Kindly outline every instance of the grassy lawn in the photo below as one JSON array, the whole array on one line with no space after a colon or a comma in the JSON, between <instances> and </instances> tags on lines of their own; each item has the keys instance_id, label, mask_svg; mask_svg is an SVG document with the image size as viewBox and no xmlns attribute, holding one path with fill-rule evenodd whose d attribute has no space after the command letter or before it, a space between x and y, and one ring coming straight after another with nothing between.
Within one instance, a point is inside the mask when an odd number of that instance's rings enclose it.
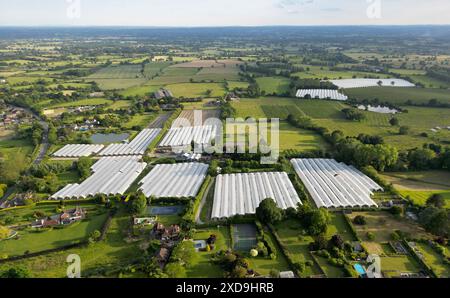
<instances>
[{"instance_id":1,"label":"grassy lawn","mask_svg":"<svg viewBox=\"0 0 450 298\"><path fill-rule=\"evenodd\" d=\"M289 219L279 223L275 227L276 231L281 241L286 248L289 252L294 262L314 261L310 254L309 248L309 244L315 240L311 236L301 235L302 229L299 222L293 219ZM321 274L320 269L316 266L311 267L306 267L306 271L304 272L304 276L308 276Z\"/></svg>"},{"instance_id":2,"label":"grassy lawn","mask_svg":"<svg viewBox=\"0 0 450 298\"><path fill-rule=\"evenodd\" d=\"M331 222L328 226L327 233L327 238L330 238L335 235L338 234L342 237L344 241L355 241L357 240L353 235L350 228L347 223L343 214L339 213L330 213L331 217Z\"/></svg>"},{"instance_id":3,"label":"grassy lawn","mask_svg":"<svg viewBox=\"0 0 450 298\"><path fill-rule=\"evenodd\" d=\"M30 141L31 140L19 139L8 139L4 140L0 140L0 159L5 157L10 153L19 151L28 156L33 152L34 148Z\"/></svg>"},{"instance_id":4,"label":"grassy lawn","mask_svg":"<svg viewBox=\"0 0 450 298\"><path fill-rule=\"evenodd\" d=\"M265 94L282 94L288 92L289 92L289 85L290 81L288 78L280 77L259 77L261 78L256 78L256 80L261 90L265 92Z\"/></svg>"},{"instance_id":5,"label":"grassy lawn","mask_svg":"<svg viewBox=\"0 0 450 298\"><path fill-rule=\"evenodd\" d=\"M436 252L433 248L428 245L424 243L416 243L416 246L424 256L424 262L433 269L434 272L440 277L446 278L450 277L450 266L443 263L444 260L442 256Z\"/></svg>"},{"instance_id":6,"label":"grassy lawn","mask_svg":"<svg viewBox=\"0 0 450 298\"><path fill-rule=\"evenodd\" d=\"M381 259L381 271L385 277L396 277L400 275L400 273L418 273L421 269L420 265L417 262L413 257L405 255L397 255L395 256L383 256L379 259Z\"/></svg>"},{"instance_id":7,"label":"grassy lawn","mask_svg":"<svg viewBox=\"0 0 450 298\"><path fill-rule=\"evenodd\" d=\"M316 259L318 262L320 266L325 273L325 275L329 278L341 278L345 277L345 274L342 268L334 266L329 264L327 259L324 258L316 255Z\"/></svg>"},{"instance_id":8,"label":"grassy lawn","mask_svg":"<svg viewBox=\"0 0 450 298\"><path fill-rule=\"evenodd\" d=\"M123 128L130 129L134 126L140 126L145 127L151 124L156 117L157 117L157 114L153 113L144 113L142 114L137 114L133 116L132 117L128 122L123 124Z\"/></svg>"},{"instance_id":9,"label":"grassy lawn","mask_svg":"<svg viewBox=\"0 0 450 298\"><path fill-rule=\"evenodd\" d=\"M105 240L104 241L87 246L27 259L5 263L0 265L0 271L12 267L23 266L29 269L32 273L32 277L47 278L61 278L66 276L66 272L67 266L66 259L69 254L79 254L82 264L82 276L86 276L93 273L93 270L105 269L106 270L112 268L123 267L142 255L142 253L138 248L138 243L128 243L124 241L125 232L130 223L129 216L122 208L113 218Z\"/></svg>"},{"instance_id":10,"label":"grassy lawn","mask_svg":"<svg viewBox=\"0 0 450 298\"><path fill-rule=\"evenodd\" d=\"M280 271L280 272L285 271L291 270L285 257L277 243L275 238L270 232L266 230L265 233L266 236L269 236L270 240L274 245L277 251L276 254L277 256L275 260L268 258L259 257L253 258L249 258L250 267L255 269L255 271L261 275L269 275L270 271L274 269Z\"/></svg>"},{"instance_id":11,"label":"grassy lawn","mask_svg":"<svg viewBox=\"0 0 450 298\"><path fill-rule=\"evenodd\" d=\"M26 252L33 253L45 250L56 248L63 246L80 242L86 240L90 233L91 233L95 230L100 230L107 217L107 213L103 211L101 212L96 212L94 210L88 210L88 217L82 221L60 229L56 228L49 230L42 230L27 228L23 230L19 230L19 239L0 242L0 252L9 256L15 256L24 254ZM94 214L89 216L89 212L95 212Z\"/></svg>"},{"instance_id":12,"label":"grassy lawn","mask_svg":"<svg viewBox=\"0 0 450 298\"><path fill-rule=\"evenodd\" d=\"M211 256L217 252L221 250L227 250L230 246L230 238L229 227L225 225L225 227L205 229L198 229L195 234L194 240L206 240L210 235L215 234L217 237L215 250L210 252L198 251L198 256L191 266L187 270L187 276L191 278L218 278L223 277L224 273L222 269L217 265L213 264L210 260Z\"/></svg>"}]
</instances>

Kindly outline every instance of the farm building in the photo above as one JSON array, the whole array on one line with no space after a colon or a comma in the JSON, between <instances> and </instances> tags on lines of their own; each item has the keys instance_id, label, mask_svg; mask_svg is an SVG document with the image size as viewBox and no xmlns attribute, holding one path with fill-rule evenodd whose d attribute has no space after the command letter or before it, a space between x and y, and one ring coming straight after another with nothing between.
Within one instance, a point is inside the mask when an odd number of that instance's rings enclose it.
<instances>
[{"instance_id":1,"label":"farm building","mask_svg":"<svg viewBox=\"0 0 450 298\"><path fill-rule=\"evenodd\" d=\"M202 125L204 126L183 127L175 128L171 128L157 147L172 147L170 148L179 147L190 146L192 142L198 145L207 145L216 137L219 132L219 127L211 125Z\"/></svg>"},{"instance_id":2,"label":"farm building","mask_svg":"<svg viewBox=\"0 0 450 298\"><path fill-rule=\"evenodd\" d=\"M354 88L375 87L379 86L388 87L415 87L414 84L402 79L340 79L338 80L331 80L329 81L338 87L343 89L350 88Z\"/></svg>"},{"instance_id":3,"label":"farm building","mask_svg":"<svg viewBox=\"0 0 450 298\"><path fill-rule=\"evenodd\" d=\"M53 156L58 157L85 157L90 156L97 153L104 148L104 145L99 145L77 144L69 144L60 149L53 154Z\"/></svg>"},{"instance_id":4,"label":"farm building","mask_svg":"<svg viewBox=\"0 0 450 298\"><path fill-rule=\"evenodd\" d=\"M377 207L377 204L370 198L374 191L382 191L383 189L371 179L353 167L330 159L292 159L291 161L296 172L309 192L317 207L331 208L336 207L356 207L373 206Z\"/></svg>"},{"instance_id":5,"label":"farm building","mask_svg":"<svg viewBox=\"0 0 450 298\"><path fill-rule=\"evenodd\" d=\"M347 96L340 93L339 91L330 89L299 89L297 92L296 97L301 98L309 97L313 99L331 99L344 101L349 100Z\"/></svg>"},{"instance_id":6,"label":"farm building","mask_svg":"<svg viewBox=\"0 0 450 298\"><path fill-rule=\"evenodd\" d=\"M261 201L268 198L274 199L278 206L283 209L291 208L296 208L301 201L286 173L284 172L263 172L261 173L229 174L217 176L216 181L213 206L211 218L216 219L222 219L231 217L237 215L254 214Z\"/></svg>"},{"instance_id":7,"label":"farm building","mask_svg":"<svg viewBox=\"0 0 450 298\"><path fill-rule=\"evenodd\" d=\"M98 154L101 156L110 156L133 155L143 155L149 146L152 142L158 135L162 130L158 128L156 129L145 129L140 132L130 143L126 144L112 144L108 146L102 151Z\"/></svg>"},{"instance_id":8,"label":"farm building","mask_svg":"<svg viewBox=\"0 0 450 298\"><path fill-rule=\"evenodd\" d=\"M106 157L102 158L91 167L93 174L80 184L69 184L52 196L51 199L62 199L83 198L92 197L98 194L111 195L123 194L144 170L147 164L143 162L139 162L140 157L136 156L137 157Z\"/></svg>"},{"instance_id":9,"label":"farm building","mask_svg":"<svg viewBox=\"0 0 450 298\"><path fill-rule=\"evenodd\" d=\"M175 197L179 198L184 197L195 197L197 194L203 182L206 177L209 166L207 164L199 163L181 163L179 164L162 164L155 166L149 174L140 181L140 189L145 195L147 197L153 196L158 198L163 197Z\"/></svg>"}]
</instances>

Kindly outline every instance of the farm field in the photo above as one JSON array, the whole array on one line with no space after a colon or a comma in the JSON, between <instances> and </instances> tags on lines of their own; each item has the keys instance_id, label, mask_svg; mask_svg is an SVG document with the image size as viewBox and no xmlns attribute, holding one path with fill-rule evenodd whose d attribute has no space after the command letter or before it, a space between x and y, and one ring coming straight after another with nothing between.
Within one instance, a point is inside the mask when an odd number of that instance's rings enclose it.
<instances>
[{"instance_id":1,"label":"farm field","mask_svg":"<svg viewBox=\"0 0 450 298\"><path fill-rule=\"evenodd\" d=\"M298 65L305 68L305 72L298 72L293 74L293 76L296 76L302 79L319 79L323 80L328 79L341 79L362 78L388 78L389 75L382 74L373 72L373 73L369 72L349 71L338 71L332 70L328 67L324 67L308 65ZM309 68L309 70L306 69Z\"/></svg>"},{"instance_id":2,"label":"farm field","mask_svg":"<svg viewBox=\"0 0 450 298\"><path fill-rule=\"evenodd\" d=\"M387 102L398 105L403 105L409 100L417 104L425 104L431 99L436 99L443 103L450 103L450 91L443 89L416 88L376 87L370 87L368 88L362 88L346 89L344 93L352 99L356 99L360 101L377 99L381 102Z\"/></svg>"},{"instance_id":3,"label":"farm field","mask_svg":"<svg viewBox=\"0 0 450 298\"><path fill-rule=\"evenodd\" d=\"M27 156L30 156L34 149L34 147L31 143L30 140L18 139L11 139L7 138L9 139L0 139L0 159L9 154L15 152L19 151Z\"/></svg>"},{"instance_id":4,"label":"farm field","mask_svg":"<svg viewBox=\"0 0 450 298\"><path fill-rule=\"evenodd\" d=\"M225 95L225 90L223 84L217 83L181 83L179 84L172 84L166 85L166 88L172 91L175 97L195 98L202 97L219 97ZM209 89L211 92L209 95L207 92Z\"/></svg>"},{"instance_id":5,"label":"farm field","mask_svg":"<svg viewBox=\"0 0 450 298\"><path fill-rule=\"evenodd\" d=\"M69 107L87 106L96 105L106 105L111 104L114 102L113 101L102 98L87 98L89 99L85 99L74 101L61 103L53 104L45 107L48 109L51 109Z\"/></svg>"},{"instance_id":6,"label":"farm field","mask_svg":"<svg viewBox=\"0 0 450 298\"><path fill-rule=\"evenodd\" d=\"M85 78L86 80L90 80L94 81L98 84L101 89L108 90L124 89L139 85L147 82L142 73L142 65L131 65L109 66L101 69L95 73Z\"/></svg>"},{"instance_id":7,"label":"farm field","mask_svg":"<svg viewBox=\"0 0 450 298\"><path fill-rule=\"evenodd\" d=\"M264 91L266 95L273 94L283 94L289 92L289 85L290 81L288 78L280 77L258 77L260 78L256 78L256 82L257 82L261 89L261 91Z\"/></svg>"},{"instance_id":8,"label":"farm field","mask_svg":"<svg viewBox=\"0 0 450 298\"><path fill-rule=\"evenodd\" d=\"M407 197L409 196L414 203L420 206L424 206L429 197L434 194L442 194L447 201L447 207L450 208L450 174L445 171L425 171L427 172L389 173L385 173L381 176L390 183L392 183L402 196Z\"/></svg>"},{"instance_id":9,"label":"farm field","mask_svg":"<svg viewBox=\"0 0 450 298\"><path fill-rule=\"evenodd\" d=\"M289 113L300 116L308 116L318 125L326 128L331 132L335 130L342 130L346 136L357 136L362 133L382 136L387 144L393 145L400 149L409 149L420 147L425 143L430 142L431 135L429 138L420 136L421 133L428 132L433 128L437 126L445 127L446 123L450 120L450 109L443 109L415 107L408 107L408 113L401 113L396 116L399 120L401 125L405 125L411 128L410 134L406 135L398 135L398 127L393 127L388 123L392 115L365 111L361 111L365 115L365 119L359 122L346 120L341 110L350 107L344 103L334 101L320 100L310 100L285 98L268 97L256 99L242 99L231 104L236 110L237 117L245 118L250 117L258 118L275 117L286 118Z\"/></svg>"},{"instance_id":10,"label":"farm field","mask_svg":"<svg viewBox=\"0 0 450 298\"><path fill-rule=\"evenodd\" d=\"M248 82L232 81L228 81L228 89L230 90L234 90L236 88L241 88L245 89L248 88L249 84Z\"/></svg>"}]
</instances>

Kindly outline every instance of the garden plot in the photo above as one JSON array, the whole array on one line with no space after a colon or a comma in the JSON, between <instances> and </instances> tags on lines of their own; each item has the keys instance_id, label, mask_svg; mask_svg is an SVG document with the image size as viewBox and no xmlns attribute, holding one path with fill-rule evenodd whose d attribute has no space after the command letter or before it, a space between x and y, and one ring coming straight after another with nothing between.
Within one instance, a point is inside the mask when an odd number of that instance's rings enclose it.
<instances>
[{"instance_id":1,"label":"garden plot","mask_svg":"<svg viewBox=\"0 0 450 298\"><path fill-rule=\"evenodd\" d=\"M65 146L53 154L53 156L58 157L87 157L93 154L97 153L104 148L104 145L99 145L77 144L70 144Z\"/></svg>"},{"instance_id":2,"label":"garden plot","mask_svg":"<svg viewBox=\"0 0 450 298\"><path fill-rule=\"evenodd\" d=\"M297 174L305 185L308 191L311 195L317 207L333 208L334 207L351 207L378 206L371 198L373 191L382 191L383 189L371 179L356 169L331 159L293 159L291 161Z\"/></svg>"},{"instance_id":3,"label":"garden plot","mask_svg":"<svg viewBox=\"0 0 450 298\"><path fill-rule=\"evenodd\" d=\"M216 181L212 215L212 219L221 219L231 217L237 215L254 214L261 201L267 198L273 198L281 209L294 208L301 202L290 180L285 172L269 172L267 173L259 173L237 174L221 175L217 176Z\"/></svg>"},{"instance_id":4,"label":"garden plot","mask_svg":"<svg viewBox=\"0 0 450 298\"><path fill-rule=\"evenodd\" d=\"M349 88L355 88L376 87L378 86L383 87L415 87L414 84L402 79L341 79L339 80L331 80L330 82L339 87L344 89Z\"/></svg>"},{"instance_id":5,"label":"garden plot","mask_svg":"<svg viewBox=\"0 0 450 298\"><path fill-rule=\"evenodd\" d=\"M80 184L69 184L52 196L51 199L61 199L84 198L92 197L98 194L111 195L123 195L126 191L142 172L145 168L147 164L143 162L139 162L140 157L103 157L91 167L93 174Z\"/></svg>"},{"instance_id":6,"label":"garden plot","mask_svg":"<svg viewBox=\"0 0 450 298\"><path fill-rule=\"evenodd\" d=\"M301 89L297 91L296 97L301 98L309 97L313 99L331 99L344 101L349 100L347 96L342 94L338 91L337 90L325 89Z\"/></svg>"},{"instance_id":7,"label":"garden plot","mask_svg":"<svg viewBox=\"0 0 450 298\"><path fill-rule=\"evenodd\" d=\"M151 197L151 196L159 198L164 197L164 198L175 197L179 198L186 197L195 197L197 194L207 174L208 166L207 164L197 163L182 163L180 164L163 164L155 166L149 174L140 181L141 186L139 190L143 192L146 197Z\"/></svg>"}]
</instances>

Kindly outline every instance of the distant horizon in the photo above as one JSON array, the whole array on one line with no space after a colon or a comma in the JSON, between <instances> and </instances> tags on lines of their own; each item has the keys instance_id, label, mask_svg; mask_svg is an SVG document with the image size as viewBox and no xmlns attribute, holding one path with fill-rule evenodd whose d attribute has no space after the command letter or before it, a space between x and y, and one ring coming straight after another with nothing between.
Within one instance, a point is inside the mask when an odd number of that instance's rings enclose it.
<instances>
[{"instance_id":1,"label":"distant horizon","mask_svg":"<svg viewBox=\"0 0 450 298\"><path fill-rule=\"evenodd\" d=\"M278 26L354 26L377 25L450 25L448 18L450 14L450 0L430 0L426 1L412 0L342 0L338 1L326 0L234 0L225 1L209 0L129 0L125 3L117 0L42 0L38 1L24 0L0 0L0 26L15 27L156 27L194 28L203 27L245 27Z\"/></svg>"},{"instance_id":2,"label":"distant horizon","mask_svg":"<svg viewBox=\"0 0 450 298\"><path fill-rule=\"evenodd\" d=\"M0 28L129 28L158 29L200 29L204 28L208 29L221 28L277 28L282 27L291 28L314 27L450 27L450 22L445 24L376 24L372 25L358 24L343 24L311 25L231 25L199 26L165 26L143 25L0 25Z\"/></svg>"}]
</instances>

